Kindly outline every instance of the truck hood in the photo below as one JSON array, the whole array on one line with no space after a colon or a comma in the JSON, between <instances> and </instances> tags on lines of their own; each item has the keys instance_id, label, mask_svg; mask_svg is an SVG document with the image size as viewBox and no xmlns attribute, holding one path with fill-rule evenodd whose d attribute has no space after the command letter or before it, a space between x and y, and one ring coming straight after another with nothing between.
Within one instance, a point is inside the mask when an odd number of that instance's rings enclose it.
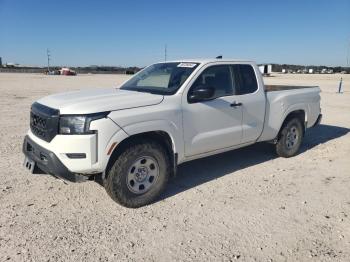
<instances>
[{"instance_id":1,"label":"truck hood","mask_svg":"<svg viewBox=\"0 0 350 262\"><path fill-rule=\"evenodd\" d=\"M86 114L109 111L113 111L138 107L148 106L161 103L164 97L161 95L132 91L115 89L114 87L109 89L91 89L79 91L68 92L47 96L37 101L38 103L60 110L60 114Z\"/></svg>"}]
</instances>

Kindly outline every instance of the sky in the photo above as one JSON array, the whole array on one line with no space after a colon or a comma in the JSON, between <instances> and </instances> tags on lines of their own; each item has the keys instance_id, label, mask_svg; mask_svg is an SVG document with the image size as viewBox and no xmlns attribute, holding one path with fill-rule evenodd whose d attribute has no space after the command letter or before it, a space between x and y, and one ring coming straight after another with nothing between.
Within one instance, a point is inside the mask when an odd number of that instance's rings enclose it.
<instances>
[{"instance_id":1,"label":"sky","mask_svg":"<svg viewBox=\"0 0 350 262\"><path fill-rule=\"evenodd\" d=\"M213 58L220 54L225 58L249 59L262 63L281 63L311 65L346 66L350 45L350 0L282 0L263 1L259 0L231 0L200 1L193 0L159 1L145 0L103 1L77 0L73 1L61 0L0 0L0 55L3 61L29 65L47 65L46 49L50 48L52 65L69 66L106 65L111 66L145 66L151 63L164 60L164 46L167 45L167 60L194 58Z\"/></svg>"}]
</instances>

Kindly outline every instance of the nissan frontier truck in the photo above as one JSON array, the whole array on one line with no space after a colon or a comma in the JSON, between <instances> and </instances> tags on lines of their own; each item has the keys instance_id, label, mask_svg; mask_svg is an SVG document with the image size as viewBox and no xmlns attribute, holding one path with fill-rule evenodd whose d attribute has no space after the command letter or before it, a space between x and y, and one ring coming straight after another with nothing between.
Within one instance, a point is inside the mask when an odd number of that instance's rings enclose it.
<instances>
[{"instance_id":1,"label":"nissan frontier truck","mask_svg":"<svg viewBox=\"0 0 350 262\"><path fill-rule=\"evenodd\" d=\"M73 182L99 181L113 200L124 206L134 208L146 205L154 202L166 186L170 176L175 175L177 166L182 163L265 141L274 144L278 156L288 158L297 154L306 131L320 122L322 116L320 106L320 87L302 86L265 86L259 69L254 62L241 60L212 59L200 60L188 60L156 63L145 68L117 88L75 91L47 96L33 103L30 112L30 128L24 139L23 150L25 157L24 166L35 174L44 173Z\"/></svg>"}]
</instances>

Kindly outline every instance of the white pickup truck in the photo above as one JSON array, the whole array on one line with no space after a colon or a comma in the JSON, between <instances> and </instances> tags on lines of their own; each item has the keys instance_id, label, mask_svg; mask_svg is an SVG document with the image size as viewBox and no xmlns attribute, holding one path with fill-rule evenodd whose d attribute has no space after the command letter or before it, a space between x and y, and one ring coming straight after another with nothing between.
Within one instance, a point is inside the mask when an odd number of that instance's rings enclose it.
<instances>
[{"instance_id":1,"label":"white pickup truck","mask_svg":"<svg viewBox=\"0 0 350 262\"><path fill-rule=\"evenodd\" d=\"M113 200L127 207L139 207L155 201L166 185L169 177L176 173L176 167L181 163L231 150L264 141L270 142L275 144L277 154L282 157L291 157L297 153L306 129L316 125L321 121L320 106L320 91L319 87L293 86L265 86L257 65L253 61L210 59L208 60L191 60L156 63L142 70L118 88L77 91L47 96L34 103L31 108L30 119L30 129L24 139L23 150L25 157L24 165L33 173L44 173L75 182L91 180L99 181L104 187Z\"/></svg>"}]
</instances>

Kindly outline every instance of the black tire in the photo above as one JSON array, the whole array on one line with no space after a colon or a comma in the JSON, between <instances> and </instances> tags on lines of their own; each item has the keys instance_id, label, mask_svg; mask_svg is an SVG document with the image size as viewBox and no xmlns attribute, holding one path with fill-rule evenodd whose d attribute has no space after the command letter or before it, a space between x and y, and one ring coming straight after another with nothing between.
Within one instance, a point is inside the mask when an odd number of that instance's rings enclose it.
<instances>
[{"instance_id":1,"label":"black tire","mask_svg":"<svg viewBox=\"0 0 350 262\"><path fill-rule=\"evenodd\" d=\"M116 202L126 207L135 208L147 205L155 201L157 198L165 188L169 178L171 167L168 155L163 146L155 142L142 142L142 141L134 145L127 147L117 158L112 166L107 172L106 177L103 182L105 188L110 197ZM157 167L159 170L157 178L147 191L143 193L135 193L130 190L130 185L128 185L128 174L130 174L132 167L138 160L144 158L152 158L158 165Z\"/></svg>"},{"instance_id":2,"label":"black tire","mask_svg":"<svg viewBox=\"0 0 350 262\"><path fill-rule=\"evenodd\" d=\"M282 127L281 132L280 130L278 141L276 145L276 152L278 156L286 158L291 157L296 155L299 149L302 142L304 132L303 131L303 125L300 119L296 118L292 118L288 120L287 120Z\"/></svg>"}]
</instances>

